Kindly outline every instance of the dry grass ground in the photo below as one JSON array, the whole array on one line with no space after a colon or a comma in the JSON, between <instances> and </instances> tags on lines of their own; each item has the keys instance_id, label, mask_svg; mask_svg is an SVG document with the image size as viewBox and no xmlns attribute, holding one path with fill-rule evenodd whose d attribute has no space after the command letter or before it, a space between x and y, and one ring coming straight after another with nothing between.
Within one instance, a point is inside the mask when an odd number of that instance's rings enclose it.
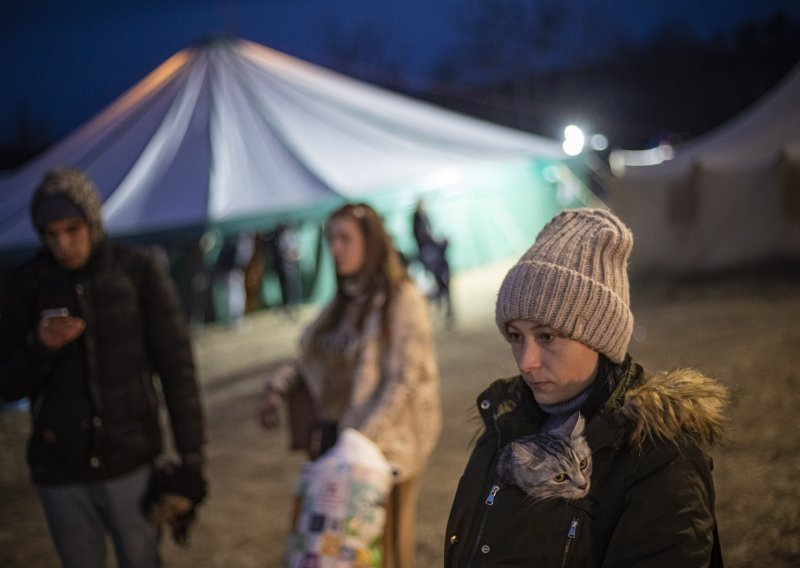
<instances>
[{"instance_id":1,"label":"dry grass ground","mask_svg":"<svg viewBox=\"0 0 800 568\"><path fill-rule=\"evenodd\" d=\"M726 564L737 567L800 566L800 432L796 416L800 398L800 280L752 278L687 284L640 284L632 293L637 326L631 352L650 370L692 365L728 385L735 394L726 446L714 450L718 516ZM166 540L163 549L167 567L279 567L292 488L302 457L286 452L286 431L262 432L253 419L254 401L265 370L292 352L299 328L314 313L307 308L293 320L274 314L253 315L246 330L205 329L194 334L208 413L211 494L192 533L190 547L183 549ZM510 353L495 329L491 310L502 268L459 276L455 283L458 324L450 331L440 325L437 340L442 378L445 427L438 449L424 476L418 516L418 566L425 568L441 565L445 523L455 487L477 425L468 421L468 411L476 395L492 378L515 371ZM28 480L23 458L27 416L0 413L0 567L33 568L57 566L36 496Z\"/></svg>"}]
</instances>

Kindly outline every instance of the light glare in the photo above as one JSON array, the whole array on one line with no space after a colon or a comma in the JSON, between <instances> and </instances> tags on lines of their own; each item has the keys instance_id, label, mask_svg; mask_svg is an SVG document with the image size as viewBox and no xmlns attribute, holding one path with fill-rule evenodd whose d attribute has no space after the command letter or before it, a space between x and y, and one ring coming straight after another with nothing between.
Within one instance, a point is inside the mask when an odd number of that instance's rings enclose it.
<instances>
[{"instance_id":1,"label":"light glare","mask_svg":"<svg viewBox=\"0 0 800 568\"><path fill-rule=\"evenodd\" d=\"M581 129L575 125L568 125L564 130L564 141L562 144L562 148L567 155L572 156L576 156L582 152L585 142L585 137Z\"/></svg>"},{"instance_id":2,"label":"light glare","mask_svg":"<svg viewBox=\"0 0 800 568\"><path fill-rule=\"evenodd\" d=\"M602 134L593 134L590 139L590 145L593 150L598 151L602 151L608 148L608 139Z\"/></svg>"}]
</instances>

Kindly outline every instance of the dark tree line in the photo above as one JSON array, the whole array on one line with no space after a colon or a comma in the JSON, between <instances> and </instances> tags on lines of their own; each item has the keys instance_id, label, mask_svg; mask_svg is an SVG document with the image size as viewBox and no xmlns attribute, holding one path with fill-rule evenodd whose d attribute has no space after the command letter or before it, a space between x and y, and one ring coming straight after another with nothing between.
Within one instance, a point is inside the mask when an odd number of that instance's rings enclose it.
<instances>
[{"instance_id":1,"label":"dark tree line","mask_svg":"<svg viewBox=\"0 0 800 568\"><path fill-rule=\"evenodd\" d=\"M731 37L700 40L676 25L666 27L649 42L638 45L621 37L615 40L606 33L606 43L576 63L539 69L527 62L504 78L467 87L459 86L457 64L444 68L443 81L429 93L416 93L440 105L549 137L560 137L563 127L570 122L578 122L596 132L603 132L614 145L630 148L646 147L661 139L680 141L697 136L728 120L752 104L786 75L800 60L800 23L780 14L764 22L749 22L739 27ZM486 64L479 58L474 60L473 70ZM460 60L461 72L470 64L468 60Z\"/></svg>"}]
</instances>

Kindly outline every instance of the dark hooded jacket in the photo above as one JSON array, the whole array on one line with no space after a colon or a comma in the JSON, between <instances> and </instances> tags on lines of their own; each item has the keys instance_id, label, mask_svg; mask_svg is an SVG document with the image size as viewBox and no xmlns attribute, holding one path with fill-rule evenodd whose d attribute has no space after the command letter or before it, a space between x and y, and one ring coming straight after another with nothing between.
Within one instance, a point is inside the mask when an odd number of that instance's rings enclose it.
<instances>
[{"instance_id":1,"label":"dark hooded jacket","mask_svg":"<svg viewBox=\"0 0 800 568\"><path fill-rule=\"evenodd\" d=\"M164 265L147 251L110 242L105 238L100 220L100 203L93 185L74 184L63 188L40 188L33 199L32 213L45 193L63 192L85 212L92 242L92 256L83 268L68 272L45 250L6 276L0 309L0 397L11 401L27 396L31 399L32 431L27 452L33 481L43 483L81 483L117 477L151 461L162 452L162 437L159 425L160 394L155 382L159 377L171 423L176 449L190 462L201 463L204 438L203 419L188 330L181 311L177 294ZM86 327L80 338L58 350L49 350L40 342L37 329L42 309L65 307L86 321Z\"/></svg>"},{"instance_id":2,"label":"dark hooded jacket","mask_svg":"<svg viewBox=\"0 0 800 568\"><path fill-rule=\"evenodd\" d=\"M534 502L515 486L496 485L494 475L499 450L512 440L536 432L546 418L521 376L498 380L478 397L478 408L486 427L475 446L458 487L446 529L445 567L511 566L578 567L693 567L721 565L714 512L714 493L709 458L701 448L718 437L727 390L694 370L679 370L666 375L648 376L628 357L619 368L614 391L586 423L585 435L592 452L593 468L588 496L578 500L557 499Z\"/></svg>"}]
</instances>

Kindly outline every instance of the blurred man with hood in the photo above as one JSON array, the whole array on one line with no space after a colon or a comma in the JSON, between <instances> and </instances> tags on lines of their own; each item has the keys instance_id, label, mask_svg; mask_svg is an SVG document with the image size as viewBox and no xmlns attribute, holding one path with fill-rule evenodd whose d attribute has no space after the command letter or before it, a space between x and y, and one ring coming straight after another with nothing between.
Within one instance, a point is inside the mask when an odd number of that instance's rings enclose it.
<instances>
[{"instance_id":1,"label":"blurred man with hood","mask_svg":"<svg viewBox=\"0 0 800 568\"><path fill-rule=\"evenodd\" d=\"M100 196L93 182L80 170L64 167L49 171L36 190L30 206L31 219L45 247L36 257L9 273L0 305L0 397L9 400L31 398L32 429L27 456L32 480L36 485L54 543L64 567L104 567L106 535L111 536L119 567L159 567L158 522L176 517L162 514L156 521L143 499L153 488L154 464L163 451L159 419L161 394L168 410L175 448L182 459L170 477L170 491L183 499L181 512L185 518L205 496L204 459L204 424L189 335L173 284L163 264L143 250L111 242L103 231Z\"/></svg>"}]
</instances>

